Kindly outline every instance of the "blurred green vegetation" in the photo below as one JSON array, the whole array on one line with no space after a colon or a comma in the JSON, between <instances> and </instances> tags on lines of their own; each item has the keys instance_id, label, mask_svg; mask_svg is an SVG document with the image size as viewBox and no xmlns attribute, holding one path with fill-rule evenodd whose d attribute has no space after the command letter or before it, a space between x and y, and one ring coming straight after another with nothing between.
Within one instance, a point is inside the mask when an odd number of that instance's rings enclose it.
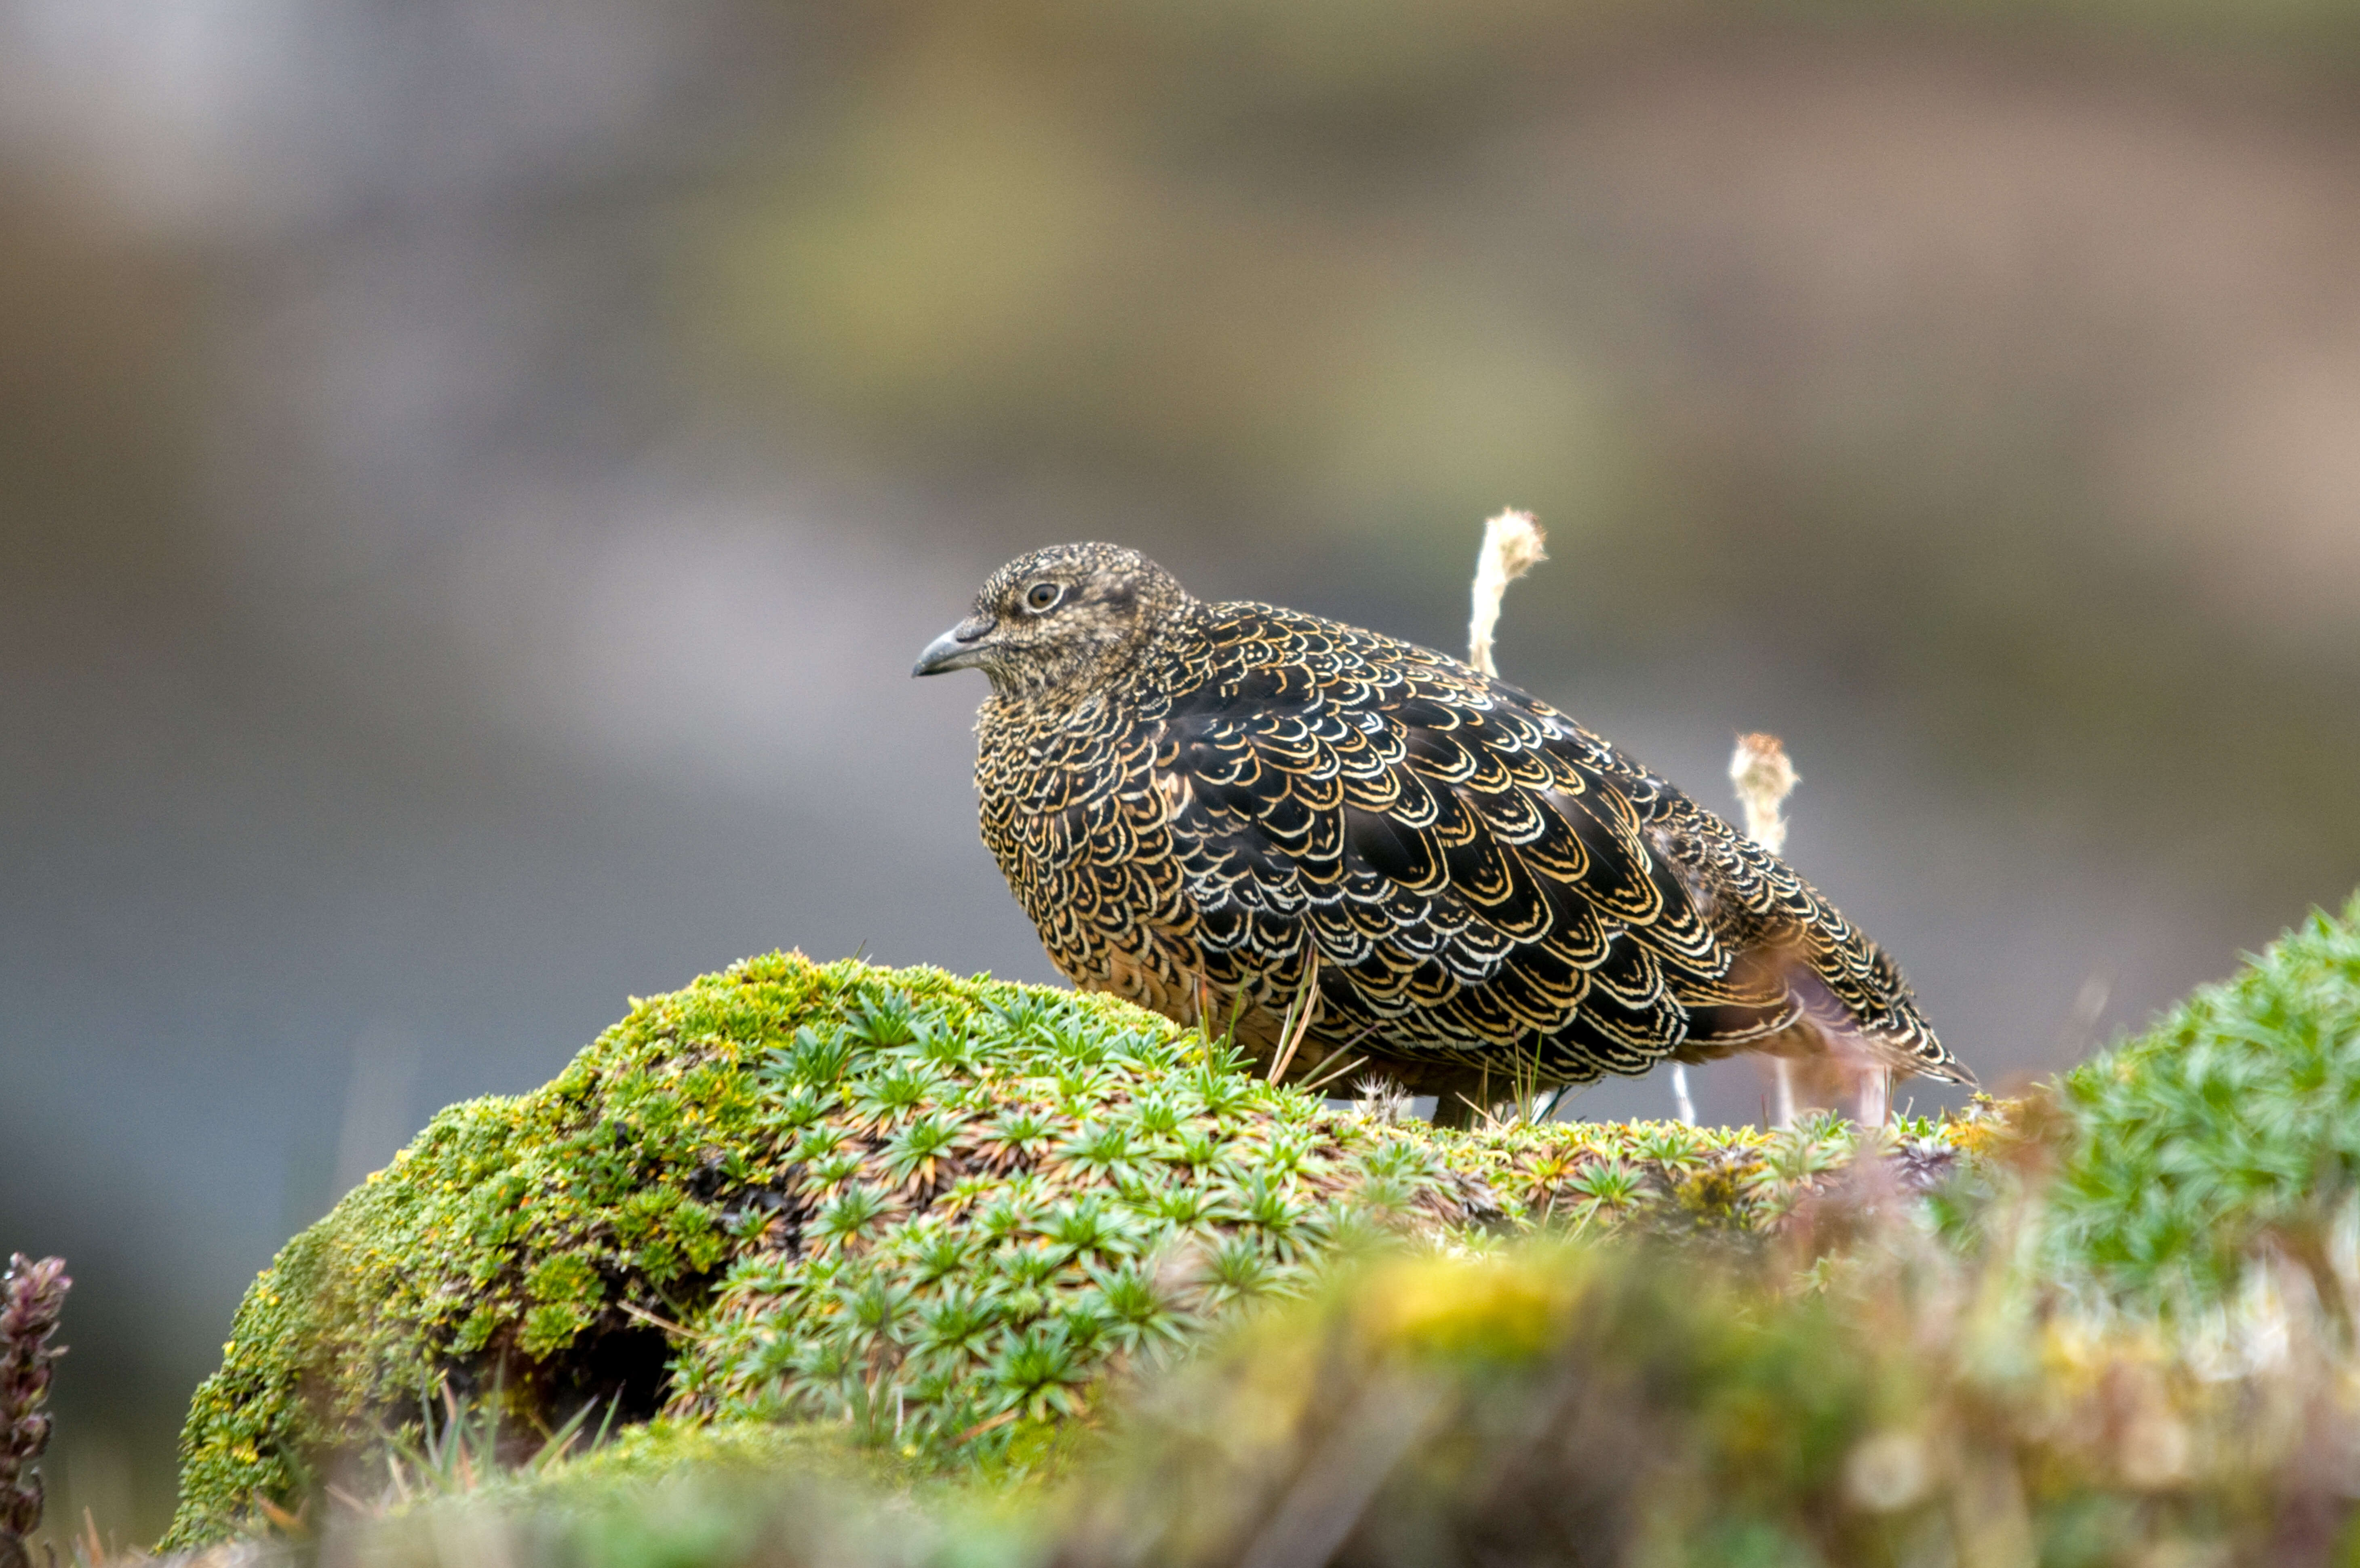
<instances>
[{"instance_id":1,"label":"blurred green vegetation","mask_svg":"<svg viewBox=\"0 0 2360 1568\"><path fill-rule=\"evenodd\" d=\"M2049 1243L2058 1259L2093 1273L2108 1292L2198 1312L2212 1309L2249 1276L2257 1255L2282 1255L2311 1273L2319 1299L2340 1313L2349 1310L2339 1279L2360 1266L2360 895L2337 917L2318 912L2229 981L2202 989L2142 1036L2064 1074L2060 1094L2078 1129L2050 1198Z\"/></svg>"}]
</instances>

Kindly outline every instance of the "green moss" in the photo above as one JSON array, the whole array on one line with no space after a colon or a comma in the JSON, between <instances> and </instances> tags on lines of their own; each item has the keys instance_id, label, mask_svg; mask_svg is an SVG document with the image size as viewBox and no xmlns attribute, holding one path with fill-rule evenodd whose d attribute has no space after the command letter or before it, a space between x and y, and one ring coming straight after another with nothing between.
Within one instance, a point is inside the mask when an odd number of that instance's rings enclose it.
<instances>
[{"instance_id":1,"label":"green moss","mask_svg":"<svg viewBox=\"0 0 2360 1568\"><path fill-rule=\"evenodd\" d=\"M2147 1032L2073 1069L2061 1080L2060 1102L2072 1120L2069 1148L2050 1197L2050 1255L2058 1270L2149 1304L2205 1306L2235 1289L2252 1260L2267 1249L2288 1255L2313 1273L2330 1301L2343 1297L2331 1276L2352 1242L2355 1183L2360 1183L2360 895L2338 917L2317 912L2226 981L2199 990Z\"/></svg>"},{"instance_id":2,"label":"green moss","mask_svg":"<svg viewBox=\"0 0 2360 1568\"><path fill-rule=\"evenodd\" d=\"M258 1500L288 1501L344 1448L414 1409L419 1390L446 1377L466 1389L499 1384L522 1429L561 1421L585 1398L621 1396L652 1406L661 1388L646 1385L650 1318L672 1320L708 1292L731 1247L725 1220L770 1197L781 1143L792 1135L757 1078L765 1053L809 1019L839 1016L879 988L876 970L777 955L747 962L672 995L639 1002L549 1085L525 1097L475 1101L442 1112L415 1141L285 1250L247 1293L219 1372L199 1389L183 1433L182 1507L168 1541L185 1546L234 1531ZM972 986L934 971L907 971L894 981L902 992L978 1005Z\"/></svg>"},{"instance_id":3,"label":"green moss","mask_svg":"<svg viewBox=\"0 0 2360 1568\"><path fill-rule=\"evenodd\" d=\"M1109 1032L1072 996L1038 991L1008 995L980 1031L883 1000L856 1010L837 1035L807 1025L771 1056L761 1075L798 1133L787 1150L795 1197L742 1246L674 1371L672 1409L718 1420L836 1420L912 1460L1010 1461L1092 1407L1101 1384L1167 1356L1238 1303L1303 1289L1321 1262L1391 1236L1435 1234L1470 1220L1459 1183L1418 1133L1332 1113L1306 1095L1256 1081L1202 1041L1162 1025Z\"/></svg>"},{"instance_id":4,"label":"green moss","mask_svg":"<svg viewBox=\"0 0 2360 1568\"><path fill-rule=\"evenodd\" d=\"M291 1499L306 1488L308 1456L322 1451L326 1435L306 1387L311 1371L309 1348L318 1340L318 1303L327 1295L333 1270L325 1259L331 1244L325 1229L317 1225L290 1242L248 1291L239 1309L221 1367L197 1388L184 1424L181 1440L180 1510L168 1542L195 1543L229 1533L247 1521L258 1499Z\"/></svg>"},{"instance_id":5,"label":"green moss","mask_svg":"<svg viewBox=\"0 0 2360 1568\"><path fill-rule=\"evenodd\" d=\"M1098 1409L1106 1387L1171 1356L1244 1303L1303 1293L1333 1261L1382 1246L1477 1244L1534 1228L1729 1234L1771 1227L1857 1154L1856 1134L1830 1118L1788 1135L1568 1123L1455 1134L1345 1110L1257 1080L1218 1047L1120 1001L977 979L772 954L642 1002L539 1091L454 1106L282 1254L247 1293L220 1371L198 1390L183 1437L183 1501L167 1546L185 1548L235 1533L262 1501L283 1507L414 1417L421 1391L441 1385L502 1405L503 1428L525 1442L596 1402L629 1423L665 1409L691 1422L830 1423L919 1465L1022 1466L1057 1448L1064 1426ZM1895 1135L1905 1153L1937 1170L1959 1129L1918 1124Z\"/></svg>"},{"instance_id":6,"label":"green moss","mask_svg":"<svg viewBox=\"0 0 2360 1568\"><path fill-rule=\"evenodd\" d=\"M716 1285L733 1313L758 1311L759 1273L812 1255L839 1272L864 1267L877 1243L931 1213L937 1233L986 1190L1000 1190L1020 1228L1037 1216L1079 1244L1089 1223L1109 1234L1048 1262L1032 1299L1000 1300L980 1350L1053 1413L1105 1363L1122 1335L1088 1332L1059 1273L1112 1259L1132 1245L1139 1219L1109 1192L1094 1214L1086 1192L1137 1172L1102 1135L1068 1150L1076 1124L1120 1117L1146 1079L1180 1070L1193 1047L1164 1022L1120 1003L915 970L894 971L773 955L641 1003L540 1091L455 1106L283 1254L247 1293L219 1372L198 1391L183 1434L183 1502L169 1544L185 1547L234 1532L261 1501L286 1503L378 1432L407 1421L421 1389L446 1380L481 1398L497 1387L512 1431L556 1426L587 1399L618 1399L642 1416L670 1397L694 1407L694 1387L673 1389L663 1364L683 1343L703 1346ZM1234 1119L1210 1144L1224 1176L1239 1168L1234 1133L1251 1121L1284 1120L1301 1157L1317 1104L1196 1060ZM1050 1125L986 1152L977 1142L1015 1100L1049 1114ZM698 1353L702 1387L744 1375ZM1068 1244L1028 1235L1013 1238L1037 1251ZM1119 1266L1107 1275L1116 1298L1130 1300ZM865 1310L893 1309L890 1289L873 1294ZM1456 1217L1447 1200L1432 1199L1430 1217ZM1284 1278L1275 1246L1266 1285Z\"/></svg>"}]
</instances>

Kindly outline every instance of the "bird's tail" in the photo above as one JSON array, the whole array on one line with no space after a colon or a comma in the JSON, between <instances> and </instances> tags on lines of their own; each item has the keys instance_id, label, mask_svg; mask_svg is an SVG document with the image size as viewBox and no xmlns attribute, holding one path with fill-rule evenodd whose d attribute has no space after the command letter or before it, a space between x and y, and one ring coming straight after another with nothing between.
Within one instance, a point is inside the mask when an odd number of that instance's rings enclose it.
<instances>
[{"instance_id":1,"label":"bird's tail","mask_svg":"<svg viewBox=\"0 0 2360 1568\"><path fill-rule=\"evenodd\" d=\"M1972 1071L1944 1047L1903 990L1880 1017L1864 1019L1844 1003L1809 969L1799 966L1786 977L1801 1010L1798 1025L1815 1037L1803 1052L1857 1069L1884 1069L1899 1077L1917 1077L1971 1087L1978 1082Z\"/></svg>"}]
</instances>

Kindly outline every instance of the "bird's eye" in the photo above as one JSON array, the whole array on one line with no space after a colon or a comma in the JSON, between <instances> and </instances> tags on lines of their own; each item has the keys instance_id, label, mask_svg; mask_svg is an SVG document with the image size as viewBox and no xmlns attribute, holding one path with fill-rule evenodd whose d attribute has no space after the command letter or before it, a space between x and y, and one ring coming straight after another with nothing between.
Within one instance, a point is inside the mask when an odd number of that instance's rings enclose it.
<instances>
[{"instance_id":1,"label":"bird's eye","mask_svg":"<svg viewBox=\"0 0 2360 1568\"><path fill-rule=\"evenodd\" d=\"M1056 583L1044 581L1032 585L1026 592L1024 601L1028 609L1037 613L1045 611L1054 607L1063 597L1064 588Z\"/></svg>"}]
</instances>

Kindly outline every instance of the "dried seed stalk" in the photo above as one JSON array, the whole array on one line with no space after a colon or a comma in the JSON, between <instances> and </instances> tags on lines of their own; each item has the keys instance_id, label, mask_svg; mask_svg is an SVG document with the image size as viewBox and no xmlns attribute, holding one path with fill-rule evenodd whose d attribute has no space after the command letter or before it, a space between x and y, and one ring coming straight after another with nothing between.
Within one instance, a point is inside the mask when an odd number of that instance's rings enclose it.
<instances>
[{"instance_id":1,"label":"dried seed stalk","mask_svg":"<svg viewBox=\"0 0 2360 1568\"><path fill-rule=\"evenodd\" d=\"M71 1282L61 1259L51 1257L36 1263L15 1254L0 1281L0 1553L16 1547L40 1524L45 1493L36 1463L48 1447L51 1420L45 1409L53 1364L64 1349L50 1344Z\"/></svg>"},{"instance_id":2,"label":"dried seed stalk","mask_svg":"<svg viewBox=\"0 0 2360 1568\"><path fill-rule=\"evenodd\" d=\"M1545 559L1545 535L1530 513L1508 509L1487 521L1471 591L1472 606L1469 637L1469 663L1487 675L1498 674L1493 655L1493 636L1506 587Z\"/></svg>"}]
</instances>

